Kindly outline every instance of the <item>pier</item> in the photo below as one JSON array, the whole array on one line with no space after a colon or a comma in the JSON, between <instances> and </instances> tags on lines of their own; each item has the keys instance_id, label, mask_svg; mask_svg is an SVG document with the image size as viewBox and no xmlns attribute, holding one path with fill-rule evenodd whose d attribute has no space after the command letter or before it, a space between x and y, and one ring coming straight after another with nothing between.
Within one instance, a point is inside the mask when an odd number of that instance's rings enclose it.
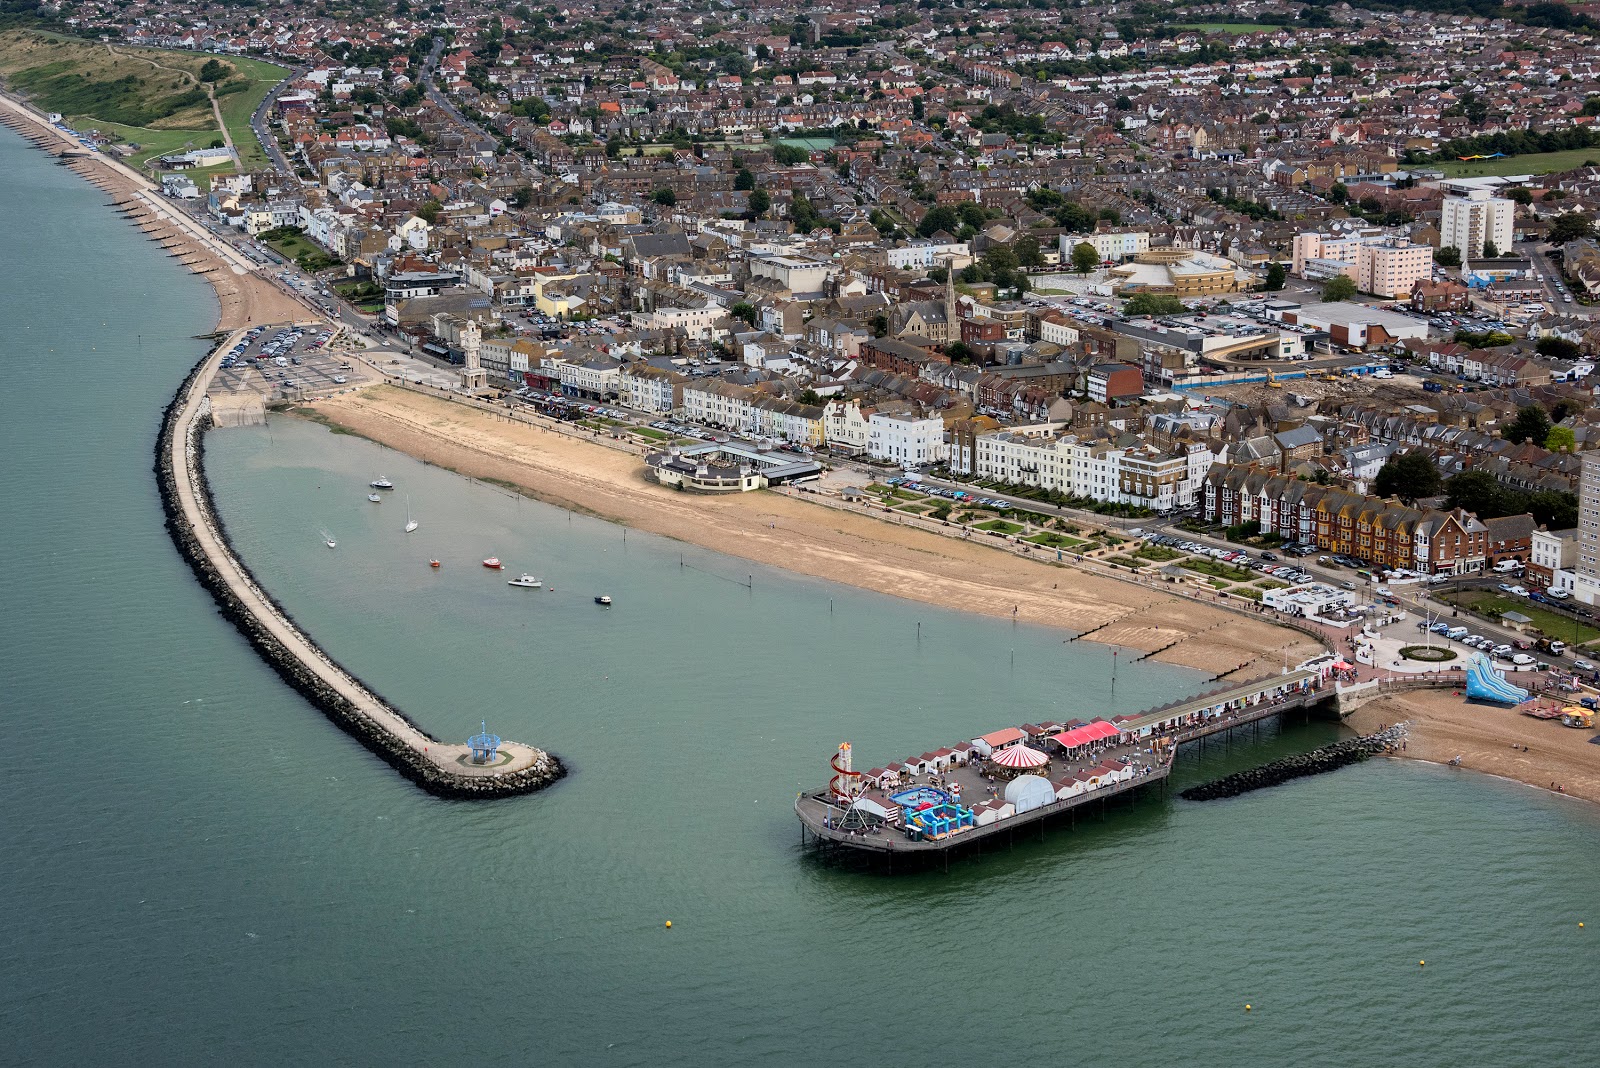
<instances>
[{"instance_id":1,"label":"pier","mask_svg":"<svg viewBox=\"0 0 1600 1068\"><path fill-rule=\"evenodd\" d=\"M1338 707L1338 696L1328 680L1334 657L1315 658L1296 670L1202 694L1138 713L1091 721L1074 728L1054 723L1006 729L863 773L851 768L849 745L842 746L832 765L835 775L828 788L801 794L794 803L803 842L886 857L943 854L998 838L1010 843L1024 826L1042 837L1047 823L1060 817L1076 821L1078 811L1096 804L1102 814L1108 800L1152 787L1164 788L1179 746L1289 712L1327 704Z\"/></svg>"},{"instance_id":2,"label":"pier","mask_svg":"<svg viewBox=\"0 0 1600 1068\"><path fill-rule=\"evenodd\" d=\"M170 532L178 549L226 616L282 678L366 747L430 793L451 798L486 798L534 792L566 774L559 760L539 748L490 736L486 728L465 744L446 743L434 737L341 666L304 633L258 583L232 550L213 504L203 467L204 432L210 426L210 402L207 392L222 356L244 333L240 330L223 341L191 371L166 411L157 444L156 473Z\"/></svg>"}]
</instances>

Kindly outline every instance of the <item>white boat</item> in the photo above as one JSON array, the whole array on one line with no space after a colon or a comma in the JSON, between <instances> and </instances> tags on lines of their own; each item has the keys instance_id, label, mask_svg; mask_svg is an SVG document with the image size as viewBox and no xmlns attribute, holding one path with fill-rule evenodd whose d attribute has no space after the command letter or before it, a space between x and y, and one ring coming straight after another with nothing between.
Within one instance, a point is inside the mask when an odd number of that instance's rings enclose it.
<instances>
[{"instance_id":1,"label":"white boat","mask_svg":"<svg viewBox=\"0 0 1600 1068\"><path fill-rule=\"evenodd\" d=\"M380 476L369 484L373 488L383 490L394 490L394 484L384 476Z\"/></svg>"},{"instance_id":2,"label":"white boat","mask_svg":"<svg viewBox=\"0 0 1600 1068\"><path fill-rule=\"evenodd\" d=\"M332 535L325 530L319 532L327 547L331 549L336 548L336 542Z\"/></svg>"},{"instance_id":3,"label":"white boat","mask_svg":"<svg viewBox=\"0 0 1600 1068\"><path fill-rule=\"evenodd\" d=\"M370 502L377 503L381 502L381 498L379 494L370 492L367 498Z\"/></svg>"},{"instance_id":4,"label":"white boat","mask_svg":"<svg viewBox=\"0 0 1600 1068\"><path fill-rule=\"evenodd\" d=\"M609 607L612 603L612 598L608 595L599 595L594 598L596 604Z\"/></svg>"},{"instance_id":5,"label":"white boat","mask_svg":"<svg viewBox=\"0 0 1600 1068\"><path fill-rule=\"evenodd\" d=\"M411 518L409 506L409 495L407 498L407 520L404 528L404 532L409 533L418 529L419 523Z\"/></svg>"},{"instance_id":6,"label":"white boat","mask_svg":"<svg viewBox=\"0 0 1600 1068\"><path fill-rule=\"evenodd\" d=\"M517 579L508 581L508 585L517 587L528 588L538 588L542 586L541 579L529 574L523 574Z\"/></svg>"}]
</instances>

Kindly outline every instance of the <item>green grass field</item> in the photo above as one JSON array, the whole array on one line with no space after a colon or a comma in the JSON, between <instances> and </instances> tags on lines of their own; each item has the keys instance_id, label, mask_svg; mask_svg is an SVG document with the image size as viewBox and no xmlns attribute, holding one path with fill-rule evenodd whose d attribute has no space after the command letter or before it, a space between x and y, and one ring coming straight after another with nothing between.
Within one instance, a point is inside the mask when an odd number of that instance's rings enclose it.
<instances>
[{"instance_id":1,"label":"green grass field","mask_svg":"<svg viewBox=\"0 0 1600 1068\"><path fill-rule=\"evenodd\" d=\"M1277 25L1254 23L1233 23L1206 22L1200 23L1173 25L1173 29L1189 30L1205 33L1235 33L1242 34L1277 31L1285 28Z\"/></svg>"},{"instance_id":2,"label":"green grass field","mask_svg":"<svg viewBox=\"0 0 1600 1068\"><path fill-rule=\"evenodd\" d=\"M1441 599L1476 611L1487 616L1496 616L1508 611L1518 612L1530 618L1533 626L1546 636L1573 644L1586 645L1600 639L1600 630L1585 623L1575 621L1560 613L1551 611L1528 599L1504 595L1488 590L1468 590L1461 593L1458 599L1454 594Z\"/></svg>"},{"instance_id":3,"label":"green grass field","mask_svg":"<svg viewBox=\"0 0 1600 1068\"><path fill-rule=\"evenodd\" d=\"M1453 161L1434 164L1449 177L1467 177L1557 173L1600 161L1600 146L1555 152L1521 155L1501 159L1473 162Z\"/></svg>"},{"instance_id":4,"label":"green grass field","mask_svg":"<svg viewBox=\"0 0 1600 1068\"><path fill-rule=\"evenodd\" d=\"M233 69L215 88L223 121L245 168L265 167L269 161L249 126L250 116L272 86L282 79L286 69L258 60L98 43L35 31L13 31L0 35L0 72L10 86L28 94L33 103L43 109L61 112L72 126L141 146L128 162L140 169L153 157L208 146L223 138L198 75L207 61L215 59ZM203 178L226 167L189 172L204 187Z\"/></svg>"}]
</instances>

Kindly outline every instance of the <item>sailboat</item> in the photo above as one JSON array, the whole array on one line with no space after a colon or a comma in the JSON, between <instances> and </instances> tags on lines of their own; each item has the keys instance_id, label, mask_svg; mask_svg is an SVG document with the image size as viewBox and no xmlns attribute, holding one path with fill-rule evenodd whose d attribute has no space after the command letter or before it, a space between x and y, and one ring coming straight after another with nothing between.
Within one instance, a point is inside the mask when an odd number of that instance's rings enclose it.
<instances>
[{"instance_id":1,"label":"sailboat","mask_svg":"<svg viewBox=\"0 0 1600 1068\"><path fill-rule=\"evenodd\" d=\"M407 496L407 520L404 529L406 533L412 532L419 528L419 523L411 518L409 503L409 496Z\"/></svg>"}]
</instances>

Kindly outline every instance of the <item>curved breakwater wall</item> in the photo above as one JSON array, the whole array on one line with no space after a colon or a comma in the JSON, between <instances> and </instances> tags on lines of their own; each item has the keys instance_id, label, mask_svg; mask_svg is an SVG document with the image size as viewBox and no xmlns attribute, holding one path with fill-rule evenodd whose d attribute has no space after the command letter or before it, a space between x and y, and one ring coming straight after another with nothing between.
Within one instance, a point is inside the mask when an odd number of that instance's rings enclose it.
<instances>
[{"instance_id":1,"label":"curved breakwater wall","mask_svg":"<svg viewBox=\"0 0 1600 1068\"><path fill-rule=\"evenodd\" d=\"M1253 790L1282 784L1296 778L1320 774L1366 760L1371 756L1396 750L1406 735L1405 724L1400 724L1377 733L1339 742L1305 753L1292 756L1183 790L1179 796L1186 800L1203 801L1233 797Z\"/></svg>"},{"instance_id":2,"label":"curved breakwater wall","mask_svg":"<svg viewBox=\"0 0 1600 1068\"><path fill-rule=\"evenodd\" d=\"M241 598L210 556L184 509L173 458L175 446L190 452L197 506L206 513L198 518L215 530L236 568L262 595L285 624L293 625L288 613L261 588L226 540L226 530L216 514L203 466L203 432L210 416L204 410L188 421L182 417L191 393L215 353L207 355L192 369L165 410L156 446L155 470L167 528L179 552L217 604L219 613L231 622L280 677L341 728L411 781L435 796L460 799L483 799L534 792L562 778L567 770L554 755L538 750L532 765L516 771L493 774L455 774L363 711L349 698L330 685L286 646ZM376 693L340 666L296 627L305 645L319 658L376 698ZM430 742L439 742L391 704L379 698L387 711Z\"/></svg>"}]
</instances>

